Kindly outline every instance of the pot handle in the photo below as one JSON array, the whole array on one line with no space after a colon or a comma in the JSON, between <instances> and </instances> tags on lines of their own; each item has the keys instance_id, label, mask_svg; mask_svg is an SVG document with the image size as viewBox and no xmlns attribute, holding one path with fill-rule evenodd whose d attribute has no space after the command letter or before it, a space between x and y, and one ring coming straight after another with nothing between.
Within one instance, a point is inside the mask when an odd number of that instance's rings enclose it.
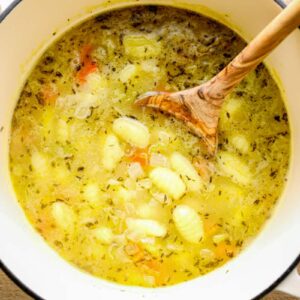
<instances>
[{"instance_id":1,"label":"pot handle","mask_svg":"<svg viewBox=\"0 0 300 300\"><path fill-rule=\"evenodd\" d=\"M284 281L279 284L276 288L276 290L295 296L300 298L300 276L297 270L297 268L295 268L285 279Z\"/></svg>"}]
</instances>

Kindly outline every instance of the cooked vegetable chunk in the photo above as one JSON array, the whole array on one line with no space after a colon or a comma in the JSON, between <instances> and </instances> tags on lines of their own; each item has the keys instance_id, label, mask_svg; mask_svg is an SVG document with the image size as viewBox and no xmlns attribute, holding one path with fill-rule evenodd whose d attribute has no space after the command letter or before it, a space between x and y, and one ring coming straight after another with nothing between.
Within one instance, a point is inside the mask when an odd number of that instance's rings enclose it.
<instances>
[{"instance_id":1,"label":"cooked vegetable chunk","mask_svg":"<svg viewBox=\"0 0 300 300\"><path fill-rule=\"evenodd\" d=\"M59 201L58 201L52 204L52 214L55 220L56 224L66 231L71 231L74 229L74 225L76 220L76 216L71 207L63 202Z\"/></svg>"},{"instance_id":2,"label":"cooked vegetable chunk","mask_svg":"<svg viewBox=\"0 0 300 300\"><path fill-rule=\"evenodd\" d=\"M217 155L218 160L218 164L222 172L233 179L235 181L242 184L248 184L251 182L252 176L251 172L248 167L246 163L237 156L231 153L222 151L220 151Z\"/></svg>"},{"instance_id":3,"label":"cooked vegetable chunk","mask_svg":"<svg viewBox=\"0 0 300 300\"><path fill-rule=\"evenodd\" d=\"M137 68L136 66L132 64L128 64L122 69L119 76L121 81L124 83L125 83L130 79L137 75Z\"/></svg>"},{"instance_id":4,"label":"cooked vegetable chunk","mask_svg":"<svg viewBox=\"0 0 300 300\"><path fill-rule=\"evenodd\" d=\"M125 53L130 56L138 58L142 58L151 57L155 56L159 54L161 50L161 44L153 37L149 35L125 35L123 39L124 49L125 47Z\"/></svg>"},{"instance_id":5,"label":"cooked vegetable chunk","mask_svg":"<svg viewBox=\"0 0 300 300\"><path fill-rule=\"evenodd\" d=\"M146 235L158 237L163 237L166 235L167 231L166 227L158 222L154 220L146 219L136 219L130 218L126 220L126 222L127 226L130 231L135 233L141 236L148 236Z\"/></svg>"},{"instance_id":6,"label":"cooked vegetable chunk","mask_svg":"<svg viewBox=\"0 0 300 300\"><path fill-rule=\"evenodd\" d=\"M244 135L233 135L230 139L234 147L242 153L247 153L249 151L250 145L249 141L247 139Z\"/></svg>"},{"instance_id":7,"label":"cooked vegetable chunk","mask_svg":"<svg viewBox=\"0 0 300 300\"><path fill-rule=\"evenodd\" d=\"M112 242L114 237L113 233L111 229L107 227L102 226L94 229L92 231L93 236L99 241L104 244L109 244Z\"/></svg>"},{"instance_id":8,"label":"cooked vegetable chunk","mask_svg":"<svg viewBox=\"0 0 300 300\"><path fill-rule=\"evenodd\" d=\"M84 189L84 195L85 199L91 203L92 204L96 204L100 202L101 202L101 196L100 192L99 185L95 183L90 183L86 185Z\"/></svg>"},{"instance_id":9,"label":"cooked vegetable chunk","mask_svg":"<svg viewBox=\"0 0 300 300\"><path fill-rule=\"evenodd\" d=\"M179 153L177 152L176 152L171 155L170 160L172 168L179 174L184 181L188 189L192 191L196 191L201 189L202 185L202 181L200 177L191 162L185 157Z\"/></svg>"},{"instance_id":10,"label":"cooked vegetable chunk","mask_svg":"<svg viewBox=\"0 0 300 300\"><path fill-rule=\"evenodd\" d=\"M176 200L180 198L185 192L186 191L186 187L184 183L178 174L174 172L167 168L159 167L157 167L150 172L149 176L155 185L163 192L169 195Z\"/></svg>"},{"instance_id":11,"label":"cooked vegetable chunk","mask_svg":"<svg viewBox=\"0 0 300 300\"><path fill-rule=\"evenodd\" d=\"M145 125L138 121L134 119L126 117L122 117L117 119L116 119L113 124L113 128L114 132L124 140L133 146L140 148L145 148L148 146L149 142L149 133L148 129Z\"/></svg>"},{"instance_id":12,"label":"cooked vegetable chunk","mask_svg":"<svg viewBox=\"0 0 300 300\"><path fill-rule=\"evenodd\" d=\"M200 217L194 209L186 205L177 205L173 212L173 219L177 229L181 235L184 239L191 243L198 243L202 241L204 234L203 224L201 219Z\"/></svg>"},{"instance_id":13,"label":"cooked vegetable chunk","mask_svg":"<svg viewBox=\"0 0 300 300\"><path fill-rule=\"evenodd\" d=\"M124 152L121 147L119 143L118 139L115 135L111 134L106 137L103 147L102 154L102 163L105 169L109 171L113 170L116 166L119 161L120 161L124 154Z\"/></svg>"},{"instance_id":14,"label":"cooked vegetable chunk","mask_svg":"<svg viewBox=\"0 0 300 300\"><path fill-rule=\"evenodd\" d=\"M41 153L36 151L32 153L31 162L33 168L36 173L42 176L43 176L47 175L48 167L48 162L46 156Z\"/></svg>"}]
</instances>

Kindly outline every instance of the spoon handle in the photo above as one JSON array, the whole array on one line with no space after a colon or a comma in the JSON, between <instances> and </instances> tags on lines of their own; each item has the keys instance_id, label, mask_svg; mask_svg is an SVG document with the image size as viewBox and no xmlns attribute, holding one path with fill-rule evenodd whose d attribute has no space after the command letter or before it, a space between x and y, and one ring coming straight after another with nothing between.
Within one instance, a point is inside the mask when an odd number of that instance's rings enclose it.
<instances>
[{"instance_id":1,"label":"spoon handle","mask_svg":"<svg viewBox=\"0 0 300 300\"><path fill-rule=\"evenodd\" d=\"M252 70L284 39L298 26L300 25L300 0L295 0L286 8L253 39L228 65L209 81L201 86L198 92L200 97L205 100L211 102L215 105L221 107L224 99L241 80Z\"/></svg>"}]
</instances>

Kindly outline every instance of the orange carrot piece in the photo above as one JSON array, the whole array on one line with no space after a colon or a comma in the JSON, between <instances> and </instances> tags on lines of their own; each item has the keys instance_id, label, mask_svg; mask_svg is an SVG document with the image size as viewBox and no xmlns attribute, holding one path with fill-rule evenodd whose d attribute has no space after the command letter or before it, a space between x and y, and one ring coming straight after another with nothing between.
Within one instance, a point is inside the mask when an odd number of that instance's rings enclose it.
<instances>
[{"instance_id":1,"label":"orange carrot piece","mask_svg":"<svg viewBox=\"0 0 300 300\"><path fill-rule=\"evenodd\" d=\"M160 286L166 283L166 282L168 278L168 273L166 267L160 262L158 260L151 257L148 252L143 249L142 245L141 245L137 243L129 242L125 247L125 252L130 256L131 256L133 262L135 262L142 272L149 275L154 276L156 285Z\"/></svg>"},{"instance_id":2,"label":"orange carrot piece","mask_svg":"<svg viewBox=\"0 0 300 300\"><path fill-rule=\"evenodd\" d=\"M138 162L143 167L147 167L149 163L149 161L148 148L140 149L142 148L136 148L133 153L128 157L129 161L134 162Z\"/></svg>"},{"instance_id":3,"label":"orange carrot piece","mask_svg":"<svg viewBox=\"0 0 300 300\"><path fill-rule=\"evenodd\" d=\"M153 260L145 261L144 263L149 269L155 271L159 271L161 267L161 262L160 264L157 260L151 259Z\"/></svg>"},{"instance_id":4,"label":"orange carrot piece","mask_svg":"<svg viewBox=\"0 0 300 300\"><path fill-rule=\"evenodd\" d=\"M144 263L144 267L145 265L146 269L144 268L147 274L154 276L156 285L161 286L165 284L166 283L169 276L168 271L165 265L157 260L153 259L152 260L146 261Z\"/></svg>"},{"instance_id":5,"label":"orange carrot piece","mask_svg":"<svg viewBox=\"0 0 300 300\"><path fill-rule=\"evenodd\" d=\"M222 243L218 244L215 250L216 256L225 260L227 260L232 257L235 256L236 252L237 252L237 248L233 245L229 244L226 244L226 242L220 242Z\"/></svg>"},{"instance_id":6,"label":"orange carrot piece","mask_svg":"<svg viewBox=\"0 0 300 300\"><path fill-rule=\"evenodd\" d=\"M80 58L81 67L79 71L78 71L76 75L76 79L78 82L78 83L82 84L86 82L86 77L91 73L95 72L98 68L96 62L92 60L91 55L92 50L93 52L93 46L89 44L87 44L81 49Z\"/></svg>"}]
</instances>

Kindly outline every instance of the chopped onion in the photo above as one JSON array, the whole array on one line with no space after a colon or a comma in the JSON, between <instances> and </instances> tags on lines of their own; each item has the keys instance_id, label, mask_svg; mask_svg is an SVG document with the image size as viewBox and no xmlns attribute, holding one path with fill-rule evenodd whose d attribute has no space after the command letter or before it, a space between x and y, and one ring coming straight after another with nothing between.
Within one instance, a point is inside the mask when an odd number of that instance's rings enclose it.
<instances>
[{"instance_id":1,"label":"chopped onion","mask_svg":"<svg viewBox=\"0 0 300 300\"><path fill-rule=\"evenodd\" d=\"M153 192L152 195L154 199L155 199L159 202L164 205L169 205L172 201L166 194L158 192Z\"/></svg>"},{"instance_id":2,"label":"chopped onion","mask_svg":"<svg viewBox=\"0 0 300 300\"><path fill-rule=\"evenodd\" d=\"M143 176L144 174L144 172L140 164L136 162L132 163L131 163L128 168L128 173L130 177L135 179Z\"/></svg>"},{"instance_id":3,"label":"chopped onion","mask_svg":"<svg viewBox=\"0 0 300 300\"><path fill-rule=\"evenodd\" d=\"M107 184L112 186L117 185L119 185L121 183L117 180L112 178L108 180L107 183Z\"/></svg>"},{"instance_id":4,"label":"chopped onion","mask_svg":"<svg viewBox=\"0 0 300 300\"><path fill-rule=\"evenodd\" d=\"M124 181L124 187L130 190L135 190L136 188L136 184L135 180L134 180L131 178L126 178Z\"/></svg>"},{"instance_id":5,"label":"chopped onion","mask_svg":"<svg viewBox=\"0 0 300 300\"><path fill-rule=\"evenodd\" d=\"M141 238L140 241L145 244L147 244L154 245L155 243L155 238L153 237L144 237L146 238Z\"/></svg>"},{"instance_id":6,"label":"chopped onion","mask_svg":"<svg viewBox=\"0 0 300 300\"><path fill-rule=\"evenodd\" d=\"M225 232L224 234L218 234L214 235L212 239L213 239L213 242L217 244L222 242L228 238L228 236Z\"/></svg>"},{"instance_id":7,"label":"chopped onion","mask_svg":"<svg viewBox=\"0 0 300 300\"><path fill-rule=\"evenodd\" d=\"M162 130L158 132L158 137L161 142L165 143L169 143L172 137L172 135L168 132Z\"/></svg>"},{"instance_id":8,"label":"chopped onion","mask_svg":"<svg viewBox=\"0 0 300 300\"><path fill-rule=\"evenodd\" d=\"M83 119L88 118L91 114L92 112L91 107L87 106L79 106L77 107L76 108L74 114L75 117L79 119Z\"/></svg>"},{"instance_id":9,"label":"chopped onion","mask_svg":"<svg viewBox=\"0 0 300 300\"><path fill-rule=\"evenodd\" d=\"M167 249L171 251L176 252L183 251L184 247L180 244L176 244L168 243L166 246Z\"/></svg>"},{"instance_id":10,"label":"chopped onion","mask_svg":"<svg viewBox=\"0 0 300 300\"><path fill-rule=\"evenodd\" d=\"M120 260L120 261L124 263L129 263L133 261L127 256L127 255L124 250L123 245L122 247L118 247L115 252L115 257Z\"/></svg>"},{"instance_id":11,"label":"chopped onion","mask_svg":"<svg viewBox=\"0 0 300 300\"><path fill-rule=\"evenodd\" d=\"M201 249L200 252L200 256L206 258L213 258L214 256L214 252L212 250L208 249Z\"/></svg>"},{"instance_id":12,"label":"chopped onion","mask_svg":"<svg viewBox=\"0 0 300 300\"><path fill-rule=\"evenodd\" d=\"M144 189L150 189L152 185L152 181L150 179L146 178L147 179L143 179L138 182L138 186L143 188Z\"/></svg>"},{"instance_id":13,"label":"chopped onion","mask_svg":"<svg viewBox=\"0 0 300 300\"><path fill-rule=\"evenodd\" d=\"M168 158L163 155L159 153L152 153L150 157L150 166L156 167L159 166L164 167L168 167L169 165Z\"/></svg>"},{"instance_id":14,"label":"chopped onion","mask_svg":"<svg viewBox=\"0 0 300 300\"><path fill-rule=\"evenodd\" d=\"M64 97L59 97L56 102L56 108L66 111L74 111L74 116L79 119L84 119L90 116L92 111L92 108L97 106L98 98L98 97L92 94L88 93L79 92L76 94L68 95Z\"/></svg>"}]
</instances>

